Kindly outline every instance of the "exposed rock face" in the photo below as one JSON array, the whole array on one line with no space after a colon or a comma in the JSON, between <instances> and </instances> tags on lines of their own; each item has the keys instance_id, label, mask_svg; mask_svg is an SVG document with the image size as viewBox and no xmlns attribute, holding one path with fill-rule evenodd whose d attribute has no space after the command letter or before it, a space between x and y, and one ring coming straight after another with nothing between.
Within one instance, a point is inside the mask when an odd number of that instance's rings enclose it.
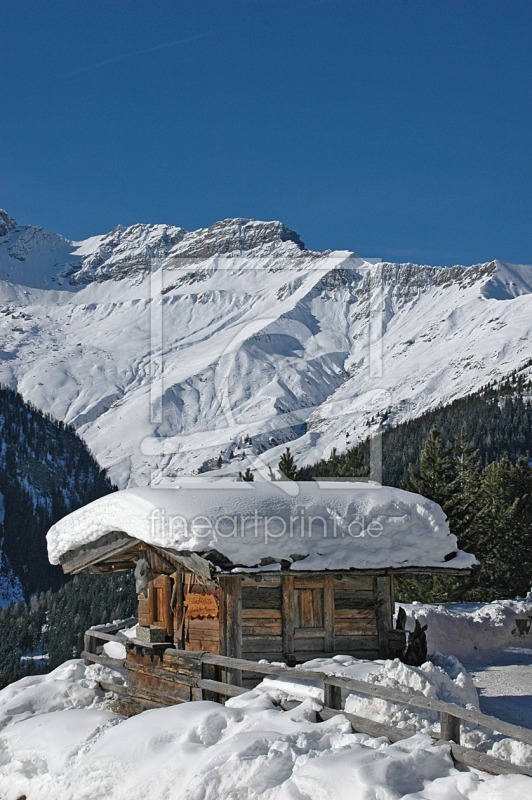
<instances>
[{"instance_id":1,"label":"exposed rock face","mask_svg":"<svg viewBox=\"0 0 532 800\"><path fill-rule=\"evenodd\" d=\"M173 256L198 258L202 259L211 257L215 255L238 254L247 254L259 248L265 248L267 252L280 243L291 242L300 250L304 250L305 246L297 233L278 221L267 222L245 219L227 219L216 223L207 228L194 231L186 234L181 242L172 252Z\"/></svg>"},{"instance_id":2,"label":"exposed rock face","mask_svg":"<svg viewBox=\"0 0 532 800\"><path fill-rule=\"evenodd\" d=\"M166 225L155 225L138 224L128 227L118 226L108 234L94 238L92 245L81 243L76 253L81 259L80 265L73 268L70 277L71 284L87 284L93 281L116 280L129 276L133 276L149 271L155 261L166 258L174 246L182 240L186 233L183 228Z\"/></svg>"},{"instance_id":3,"label":"exposed rock face","mask_svg":"<svg viewBox=\"0 0 532 800\"><path fill-rule=\"evenodd\" d=\"M15 220L4 210L0 208L0 237L2 237L17 229L17 224Z\"/></svg>"}]
</instances>

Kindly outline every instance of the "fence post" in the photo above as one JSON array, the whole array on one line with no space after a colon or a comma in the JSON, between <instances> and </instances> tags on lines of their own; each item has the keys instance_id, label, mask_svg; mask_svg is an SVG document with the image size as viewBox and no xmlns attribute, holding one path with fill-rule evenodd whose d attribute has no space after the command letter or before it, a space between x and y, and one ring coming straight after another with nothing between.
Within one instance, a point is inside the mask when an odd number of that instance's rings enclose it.
<instances>
[{"instance_id":1,"label":"fence post","mask_svg":"<svg viewBox=\"0 0 532 800\"><path fill-rule=\"evenodd\" d=\"M98 655L98 640L91 634L90 629L84 633L84 651L88 653ZM92 661L85 660L85 664L88 665L92 664Z\"/></svg>"},{"instance_id":2,"label":"fence post","mask_svg":"<svg viewBox=\"0 0 532 800\"><path fill-rule=\"evenodd\" d=\"M460 719L446 712L440 712L440 720L441 738L446 741L452 741L457 744L460 744Z\"/></svg>"},{"instance_id":3,"label":"fence post","mask_svg":"<svg viewBox=\"0 0 532 800\"><path fill-rule=\"evenodd\" d=\"M324 678L324 706L331 709L340 710L342 709L342 703L341 688L328 683L327 678Z\"/></svg>"}]
</instances>

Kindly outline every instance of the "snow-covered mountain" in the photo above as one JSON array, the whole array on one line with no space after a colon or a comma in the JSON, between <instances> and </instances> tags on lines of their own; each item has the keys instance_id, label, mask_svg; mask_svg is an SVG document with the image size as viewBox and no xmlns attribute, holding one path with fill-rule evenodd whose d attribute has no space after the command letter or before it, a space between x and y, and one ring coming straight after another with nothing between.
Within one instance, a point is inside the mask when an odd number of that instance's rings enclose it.
<instances>
[{"instance_id":1,"label":"snow-covered mountain","mask_svg":"<svg viewBox=\"0 0 532 800\"><path fill-rule=\"evenodd\" d=\"M494 262L468 267L439 268L409 264L374 263L343 251L318 253L307 250L298 235L279 222L228 219L194 232L167 225L136 225L75 243L32 226L20 227L9 215L0 211L0 381L16 389L38 407L75 426L119 486L143 484L211 468L234 473L260 460L274 465L288 441L299 464L311 462L365 438L385 415L393 423L410 419L522 367L532 354L532 267Z\"/></svg>"}]
</instances>

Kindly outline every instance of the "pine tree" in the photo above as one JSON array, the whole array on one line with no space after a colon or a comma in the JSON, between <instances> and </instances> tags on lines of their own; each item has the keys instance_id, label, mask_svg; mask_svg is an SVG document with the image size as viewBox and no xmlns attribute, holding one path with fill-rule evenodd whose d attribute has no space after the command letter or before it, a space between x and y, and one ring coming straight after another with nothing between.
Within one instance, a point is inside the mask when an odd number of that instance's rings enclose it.
<instances>
[{"instance_id":1,"label":"pine tree","mask_svg":"<svg viewBox=\"0 0 532 800\"><path fill-rule=\"evenodd\" d=\"M440 504L445 511L452 497L455 477L451 451L443 445L439 431L434 426L430 432L419 458L419 471L410 464L409 471L409 479L405 486L407 490L420 494Z\"/></svg>"},{"instance_id":2,"label":"pine tree","mask_svg":"<svg viewBox=\"0 0 532 800\"><path fill-rule=\"evenodd\" d=\"M290 448L287 447L280 459L278 464L278 468L284 480L296 480L298 476L298 471L293 457L290 451Z\"/></svg>"},{"instance_id":3,"label":"pine tree","mask_svg":"<svg viewBox=\"0 0 532 800\"><path fill-rule=\"evenodd\" d=\"M249 466L248 466L244 472L239 472L239 478L237 478L241 481L252 482L254 481L254 475L252 471Z\"/></svg>"}]
</instances>

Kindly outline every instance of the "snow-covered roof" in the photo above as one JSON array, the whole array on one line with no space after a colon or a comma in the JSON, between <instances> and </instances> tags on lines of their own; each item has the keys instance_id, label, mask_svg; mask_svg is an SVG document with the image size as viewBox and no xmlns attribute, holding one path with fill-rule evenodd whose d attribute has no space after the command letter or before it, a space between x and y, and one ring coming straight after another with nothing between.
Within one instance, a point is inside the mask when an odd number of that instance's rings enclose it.
<instances>
[{"instance_id":1,"label":"snow-covered roof","mask_svg":"<svg viewBox=\"0 0 532 800\"><path fill-rule=\"evenodd\" d=\"M111 532L122 532L135 539L181 554L196 553L225 571L287 569L301 571L427 567L466 569L477 563L474 556L458 550L456 537L450 533L444 513L437 504L419 495L393 488L363 483L341 482L241 482L196 478L180 482L178 487L169 489L141 488L123 490L95 501L65 517L50 529L47 536L50 562L58 564L64 554L94 542Z\"/></svg>"}]
</instances>

